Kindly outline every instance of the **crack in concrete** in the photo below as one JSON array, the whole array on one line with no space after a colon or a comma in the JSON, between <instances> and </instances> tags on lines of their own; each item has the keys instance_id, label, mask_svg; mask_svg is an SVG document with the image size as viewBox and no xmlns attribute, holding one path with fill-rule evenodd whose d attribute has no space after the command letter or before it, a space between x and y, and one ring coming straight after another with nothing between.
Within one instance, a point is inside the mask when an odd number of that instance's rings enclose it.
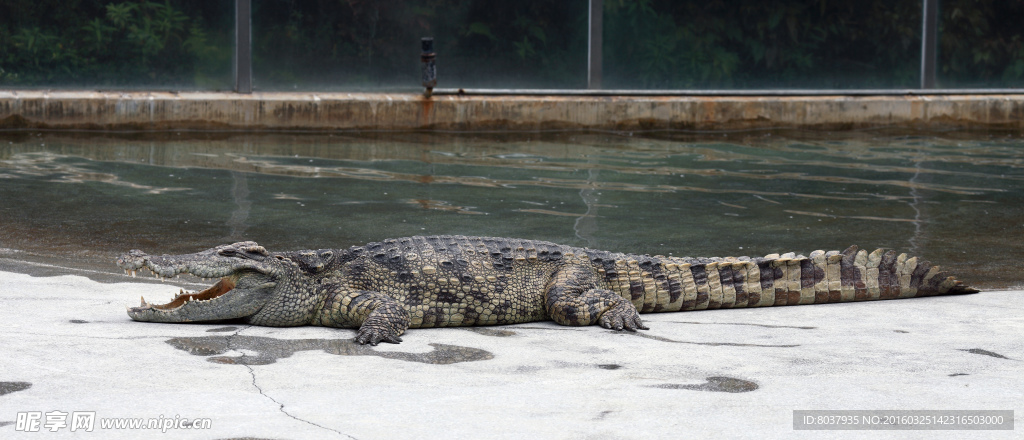
<instances>
[{"instance_id":1,"label":"crack in concrete","mask_svg":"<svg viewBox=\"0 0 1024 440\"><path fill-rule=\"evenodd\" d=\"M252 379L252 386L258 391L260 395L268 399L278 405L278 410L283 414L294 420L308 424L322 429L327 430L354 440L359 440L354 437L332 428L321 425L311 421L300 418L290 413L285 409L285 405L266 393L258 384L254 367L248 364L243 364L247 369ZM227 344L229 349L231 349L231 339L243 331L251 327L251 324L237 330L227 337ZM243 354L243 357L247 356Z\"/></svg>"}]
</instances>

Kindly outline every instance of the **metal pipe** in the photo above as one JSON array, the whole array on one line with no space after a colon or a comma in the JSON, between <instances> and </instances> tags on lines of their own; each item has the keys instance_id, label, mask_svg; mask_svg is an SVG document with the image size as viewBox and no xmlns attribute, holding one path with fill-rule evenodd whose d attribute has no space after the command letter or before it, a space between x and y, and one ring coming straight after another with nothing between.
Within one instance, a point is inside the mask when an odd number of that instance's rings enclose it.
<instances>
[{"instance_id":1,"label":"metal pipe","mask_svg":"<svg viewBox=\"0 0 1024 440\"><path fill-rule=\"evenodd\" d=\"M533 96L888 96L911 95L969 95L1024 94L1024 88L978 89L819 89L723 90L618 90L604 89L598 90L572 89L458 89L438 88L433 90L434 95L447 95L510 96L516 95Z\"/></svg>"},{"instance_id":2,"label":"metal pipe","mask_svg":"<svg viewBox=\"0 0 1024 440\"><path fill-rule=\"evenodd\" d=\"M588 52L587 89L602 89L603 43L603 0L590 0L589 4L588 25L589 23L588 44Z\"/></svg>"},{"instance_id":3,"label":"metal pipe","mask_svg":"<svg viewBox=\"0 0 1024 440\"><path fill-rule=\"evenodd\" d=\"M937 40L938 16L939 0L923 0L922 48L921 51L921 89L932 89L936 86Z\"/></svg>"},{"instance_id":4,"label":"metal pipe","mask_svg":"<svg viewBox=\"0 0 1024 440\"><path fill-rule=\"evenodd\" d=\"M425 89L425 95L428 99L432 94L432 92L437 83L435 58L436 54L434 50L432 37L426 37L421 39L421 49L422 75L422 84Z\"/></svg>"},{"instance_id":5,"label":"metal pipe","mask_svg":"<svg viewBox=\"0 0 1024 440\"><path fill-rule=\"evenodd\" d=\"M240 93L251 93L253 89L252 84L251 28L251 0L235 0L235 33L234 62L235 92Z\"/></svg>"}]
</instances>

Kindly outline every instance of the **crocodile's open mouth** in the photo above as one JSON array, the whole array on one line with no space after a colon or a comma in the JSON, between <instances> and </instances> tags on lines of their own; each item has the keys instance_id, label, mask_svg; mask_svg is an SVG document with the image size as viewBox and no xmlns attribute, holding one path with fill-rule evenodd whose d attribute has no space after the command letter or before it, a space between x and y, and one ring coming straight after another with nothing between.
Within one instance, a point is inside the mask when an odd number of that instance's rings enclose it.
<instances>
[{"instance_id":1,"label":"crocodile's open mouth","mask_svg":"<svg viewBox=\"0 0 1024 440\"><path fill-rule=\"evenodd\" d=\"M147 269L156 277L162 280L173 279L180 275L198 278L214 284L193 293L182 290L167 303L151 304L142 299L141 305L127 308L127 313L134 321L149 322L205 322L250 317L259 312L273 296L279 283L289 275L287 271L291 266L283 265L263 248L254 242L241 242L218 247L194 254L151 256L139 250L132 250L116 259L117 266L134 277L137 271Z\"/></svg>"},{"instance_id":2,"label":"crocodile's open mouth","mask_svg":"<svg viewBox=\"0 0 1024 440\"><path fill-rule=\"evenodd\" d=\"M200 292L188 292L182 291L169 302L165 304L148 304L143 297L141 307L148 307L160 310L170 310L175 309L184 305L191 301L208 301L221 296L234 289L236 285L238 277L237 275L230 275L220 279L212 286Z\"/></svg>"}]
</instances>

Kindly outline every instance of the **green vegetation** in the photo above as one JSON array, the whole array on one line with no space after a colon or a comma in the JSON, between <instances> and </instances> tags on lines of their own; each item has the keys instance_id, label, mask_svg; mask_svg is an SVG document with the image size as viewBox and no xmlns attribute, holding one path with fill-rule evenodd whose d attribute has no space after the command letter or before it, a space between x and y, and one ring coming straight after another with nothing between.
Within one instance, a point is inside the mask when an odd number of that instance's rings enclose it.
<instances>
[{"instance_id":1,"label":"green vegetation","mask_svg":"<svg viewBox=\"0 0 1024 440\"><path fill-rule=\"evenodd\" d=\"M550 87L584 87L586 79L586 1L557 2L548 0L495 1L429 0L415 2L392 0L335 2L311 1L262 0L254 2L253 28L254 38L254 74L257 87L265 89L288 89L306 87L321 89L340 88L419 87L419 42L422 37L434 37L440 83L445 87L519 87L543 85Z\"/></svg>"},{"instance_id":2,"label":"green vegetation","mask_svg":"<svg viewBox=\"0 0 1024 440\"><path fill-rule=\"evenodd\" d=\"M668 0L607 0L605 48L606 78L616 86L632 85L639 88L744 88L803 87L835 88L912 87L918 81L921 16L919 0L867 0L858 2L759 0L676 2Z\"/></svg>"},{"instance_id":3,"label":"green vegetation","mask_svg":"<svg viewBox=\"0 0 1024 440\"><path fill-rule=\"evenodd\" d=\"M179 1L69 1L38 0L7 2L0 6L0 85L13 86L79 87L97 88L126 87L169 88L181 87L209 89L230 88L232 15L225 16L227 2Z\"/></svg>"},{"instance_id":4,"label":"green vegetation","mask_svg":"<svg viewBox=\"0 0 1024 440\"><path fill-rule=\"evenodd\" d=\"M942 18L939 47L940 86L949 83L959 86L990 87L1024 87L1024 28L1021 24L1024 19L1024 0L957 0L943 2L940 11Z\"/></svg>"},{"instance_id":5,"label":"green vegetation","mask_svg":"<svg viewBox=\"0 0 1024 440\"><path fill-rule=\"evenodd\" d=\"M441 87L576 88L586 87L587 1L534 0L496 1L476 0L253 0L254 80L259 90L401 89L418 87L419 37L434 36ZM921 0L866 0L858 2L819 0L709 0L698 2L663 0L604 0L604 87L665 89L790 88L914 88L919 84ZM38 0L0 3L0 87L50 87L194 89L231 89L233 2L200 0ZM940 7L939 87L1024 87L1024 30L1018 23L1024 15L1024 0L944 0Z\"/></svg>"}]
</instances>

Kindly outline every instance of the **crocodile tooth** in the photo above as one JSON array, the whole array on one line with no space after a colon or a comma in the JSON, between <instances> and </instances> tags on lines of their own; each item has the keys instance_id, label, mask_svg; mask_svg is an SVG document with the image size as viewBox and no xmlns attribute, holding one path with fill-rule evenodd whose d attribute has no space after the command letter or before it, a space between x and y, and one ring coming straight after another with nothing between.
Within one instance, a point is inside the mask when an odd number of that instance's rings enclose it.
<instances>
[{"instance_id":1,"label":"crocodile tooth","mask_svg":"<svg viewBox=\"0 0 1024 440\"><path fill-rule=\"evenodd\" d=\"M144 297L140 297L141 302L140 307L147 307L150 305L145 301Z\"/></svg>"},{"instance_id":2,"label":"crocodile tooth","mask_svg":"<svg viewBox=\"0 0 1024 440\"><path fill-rule=\"evenodd\" d=\"M131 277L135 278L136 276L136 272L137 271L133 270L131 272L130 270Z\"/></svg>"}]
</instances>

